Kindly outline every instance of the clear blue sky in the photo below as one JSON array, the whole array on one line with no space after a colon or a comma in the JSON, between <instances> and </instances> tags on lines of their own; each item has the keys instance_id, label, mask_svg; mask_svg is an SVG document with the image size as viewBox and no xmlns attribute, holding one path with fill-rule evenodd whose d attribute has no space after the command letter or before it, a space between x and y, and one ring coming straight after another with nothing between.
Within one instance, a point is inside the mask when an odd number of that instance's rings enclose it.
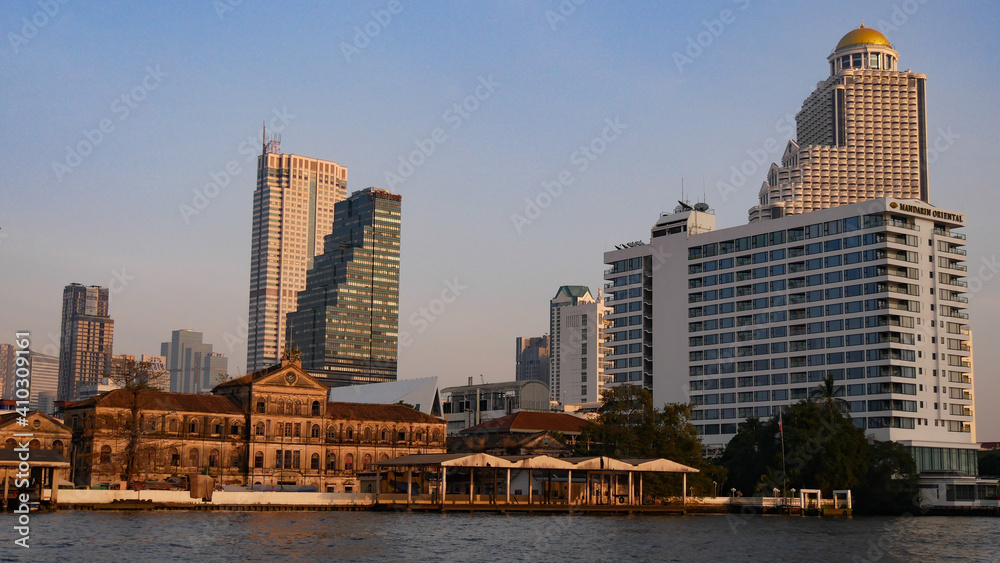
<instances>
[{"instance_id":1,"label":"clear blue sky","mask_svg":"<svg viewBox=\"0 0 1000 563\"><path fill-rule=\"evenodd\" d=\"M547 333L547 302L562 284L601 285L603 252L617 243L648 238L650 225L680 197L682 177L692 199L705 191L722 227L744 223L764 175L765 163L724 199L716 188L753 155L793 135L785 123L828 70L826 58L841 36L861 22L883 30L900 52L900 66L927 74L930 137L947 137L929 172L932 204L967 212L971 274L981 276L981 290L971 294L981 440L1000 440L996 367L1000 362L1000 272L979 267L995 258L1000 225L994 216L1000 124L997 111L1000 8L995 2L769 2L720 0L677 3L565 1L544 1L291 3L265 1L5 2L0 17L0 194L0 341L12 341L14 330L32 329L36 348L52 352L58 336L62 287L70 282L114 287L115 353L155 353L175 328L201 330L237 373L244 366L254 158L262 120L282 127L283 151L338 161L349 168L349 191L377 185L404 195L400 327L412 343L400 349L400 377L440 376L443 387L482 373L489 382L513 378L514 337ZM563 172L568 186L526 225L511 220ZM578 149L603 133L608 120L620 122L620 134L584 167ZM429 153L399 184L388 177L421 141ZM214 177L226 185L204 200L194 198ZM463 288L451 303L436 302L450 283ZM80 147L89 155L68 155L67 147ZM687 51L699 37L706 46Z\"/></svg>"}]
</instances>

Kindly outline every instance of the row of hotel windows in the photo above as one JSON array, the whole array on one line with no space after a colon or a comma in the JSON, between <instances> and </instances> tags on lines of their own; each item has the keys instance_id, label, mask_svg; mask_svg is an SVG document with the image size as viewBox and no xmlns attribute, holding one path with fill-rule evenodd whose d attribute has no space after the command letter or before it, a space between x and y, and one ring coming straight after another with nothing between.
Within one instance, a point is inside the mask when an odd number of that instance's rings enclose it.
<instances>
[{"instance_id":1,"label":"row of hotel windows","mask_svg":"<svg viewBox=\"0 0 1000 563\"><path fill-rule=\"evenodd\" d=\"M827 300L834 300L860 296L887 293L891 287L884 283L868 283L841 287L805 292L788 296L782 295L689 308L688 318L694 318L750 311ZM789 310L773 311L719 319L719 327L724 328L790 321L882 310L888 307L887 297L876 298L824 305L815 305ZM919 313L919 302L905 304L905 310ZM904 288L892 286L894 292L902 292Z\"/></svg>"},{"instance_id":2,"label":"row of hotel windows","mask_svg":"<svg viewBox=\"0 0 1000 563\"><path fill-rule=\"evenodd\" d=\"M722 285L762 278L779 276L815 270L826 269L868 261L881 260L889 258L916 263L919 255L914 252L906 252L890 253L883 249L878 249L842 255L829 256L824 259L819 258L787 265L781 264L741 271L692 278L688 280L688 288L692 289ZM888 276L889 270L883 266L868 266L798 277L787 280L787 289L792 289L825 283L836 283L869 277ZM913 267L902 270L893 270L906 278L916 279L920 272ZM785 280L778 280L770 291L785 291ZM736 295L746 295L749 290L745 287ZM762 285L756 292L766 291L767 285Z\"/></svg>"},{"instance_id":3,"label":"row of hotel windows","mask_svg":"<svg viewBox=\"0 0 1000 563\"><path fill-rule=\"evenodd\" d=\"M865 377L865 368L856 368L829 370L816 370L789 374L770 374L690 381L690 391L696 391L756 387L814 382L822 382L828 377L838 380L849 379L861 379ZM869 394L891 393L915 395L917 391L917 384L895 382L868 383ZM915 371L913 367L890 366L869 366L867 369L868 377L876 378L889 376L915 378ZM864 394L864 383L848 385L848 395L857 394ZM714 399L701 399L695 404L703 404L707 400L709 404L717 404ZM920 391L924 390L921 384Z\"/></svg>"},{"instance_id":4,"label":"row of hotel windows","mask_svg":"<svg viewBox=\"0 0 1000 563\"><path fill-rule=\"evenodd\" d=\"M820 321L795 325L773 327L769 329L753 329L752 339L783 338L792 336L887 326L899 326L912 329L914 325L913 317L893 315L874 315L863 317L856 317L826 321ZM781 315L771 317L783 312L758 314L693 322L689 323L689 332L696 332L755 325L777 322ZM720 342L726 343L751 339L747 333L751 331L720 333ZM876 309L886 309L886 299L865 300L866 307L873 300Z\"/></svg>"},{"instance_id":5,"label":"row of hotel windows","mask_svg":"<svg viewBox=\"0 0 1000 563\"><path fill-rule=\"evenodd\" d=\"M917 356L915 351L911 350L887 349L866 349L822 354L815 354L785 358L779 358L734 362L727 362L690 366L689 375L693 377L704 375L711 375L749 372L830 365L891 360L907 361L911 362L916 361Z\"/></svg>"},{"instance_id":6,"label":"row of hotel windows","mask_svg":"<svg viewBox=\"0 0 1000 563\"><path fill-rule=\"evenodd\" d=\"M828 236L887 225L915 230L919 230L919 226L909 223L905 217L892 216L885 218L880 214L853 217L768 233L744 237L716 243L710 243L689 248L689 260L708 258L713 256L785 244L819 237Z\"/></svg>"},{"instance_id":7,"label":"row of hotel windows","mask_svg":"<svg viewBox=\"0 0 1000 563\"><path fill-rule=\"evenodd\" d=\"M919 246L917 237L910 235L891 238L884 233L878 232L838 239L834 239L797 246L766 251L692 264L688 266L689 274L706 272L777 261L828 252L836 252L841 250L888 242L915 247ZM860 251L843 255L844 264L862 262L862 256ZM807 270L822 267L823 263L819 258L803 262ZM872 260L875 254L864 254L866 260ZM840 266L839 262L833 261L826 266ZM789 268L798 265L792 263Z\"/></svg>"}]
</instances>

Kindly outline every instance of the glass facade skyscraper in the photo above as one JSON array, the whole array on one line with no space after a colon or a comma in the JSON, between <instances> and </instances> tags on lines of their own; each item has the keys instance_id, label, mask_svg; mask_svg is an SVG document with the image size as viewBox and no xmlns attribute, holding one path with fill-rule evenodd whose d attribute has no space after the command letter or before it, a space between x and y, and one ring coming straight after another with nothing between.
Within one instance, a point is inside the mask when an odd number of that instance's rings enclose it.
<instances>
[{"instance_id":1,"label":"glass facade skyscraper","mask_svg":"<svg viewBox=\"0 0 1000 563\"><path fill-rule=\"evenodd\" d=\"M83 384L96 385L102 377L111 373L111 359L113 342L114 322L109 316L109 289L96 286L85 286L74 283L64 287L61 330L59 365L58 400L73 401L78 399L78 387Z\"/></svg>"},{"instance_id":2,"label":"glass facade skyscraper","mask_svg":"<svg viewBox=\"0 0 1000 563\"><path fill-rule=\"evenodd\" d=\"M298 294L298 310L288 315L288 340L291 346L299 349L303 368L335 385L341 384L391 381L396 379L397 361L401 196L373 187L355 193L335 205L333 232L325 238L325 251L316 257L314 267L308 271L305 289Z\"/></svg>"}]
</instances>

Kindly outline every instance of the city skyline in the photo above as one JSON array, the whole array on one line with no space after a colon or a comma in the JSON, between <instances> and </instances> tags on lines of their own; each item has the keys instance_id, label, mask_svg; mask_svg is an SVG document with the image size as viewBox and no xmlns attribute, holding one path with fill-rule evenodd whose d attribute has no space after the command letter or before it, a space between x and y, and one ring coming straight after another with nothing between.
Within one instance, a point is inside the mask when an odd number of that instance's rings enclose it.
<instances>
[{"instance_id":1,"label":"city skyline","mask_svg":"<svg viewBox=\"0 0 1000 563\"><path fill-rule=\"evenodd\" d=\"M933 204L969 214L970 307L980 375L976 387L982 401L1000 393L986 369L1000 361L1000 352L992 342L1000 300L996 257L989 245L1000 228L973 205L989 201L999 117L990 94L998 90L996 73L982 72L998 58L998 9L980 4L920 4L911 12L898 3L767 7L740 1L681 7L643 6L636 15L588 2L563 15L557 2L495 6L425 6L373 3L334 11L304 8L291 18L276 7L246 3L218 14L209 3L183 10L65 5L27 42L2 46L4 101L21 111L2 119L8 130L0 176L8 202L0 219L0 279L6 292L0 342L12 340L14 330L31 329L36 351L58 349L59 289L72 282L109 287L117 330L114 353L151 353L173 326L196 326L231 359L231 373L245 372L248 247L260 119L282 135L287 152L333 160L352 170L350 191L373 185L406 196L408 218L401 255L399 378L441 375L443 387L482 372L489 381L511 380L510 338L546 331L546 305L555 286L601 284L602 252L647 236L651 210L668 211L681 196L681 178L692 202L706 195L722 225L742 225L768 169L795 134L792 118L823 73L821 58L861 19L883 32L900 53L899 65L927 75L929 164ZM300 68L320 65L329 73L312 89L260 83L257 59L279 61L291 55L302 63L278 71L286 84L314 77ZM39 5L23 2L0 18L0 27L18 35ZM982 412L978 432L984 441L1000 436L1000 413ZM49 221L39 221L38 201L47 201ZM510 269L503 256L518 254L520 268ZM303 25L286 45L280 32ZM438 360L443 349L453 357L446 366Z\"/></svg>"}]
</instances>

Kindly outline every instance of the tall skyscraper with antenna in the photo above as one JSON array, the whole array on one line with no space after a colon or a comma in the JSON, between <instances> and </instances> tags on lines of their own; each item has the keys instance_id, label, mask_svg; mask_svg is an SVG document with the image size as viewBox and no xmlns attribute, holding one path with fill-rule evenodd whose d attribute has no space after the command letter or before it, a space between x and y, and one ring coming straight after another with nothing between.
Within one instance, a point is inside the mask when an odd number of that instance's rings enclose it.
<instances>
[{"instance_id":1,"label":"tall skyscraper with antenna","mask_svg":"<svg viewBox=\"0 0 1000 563\"><path fill-rule=\"evenodd\" d=\"M333 230L335 204L346 197L347 169L333 161L281 153L280 138L274 135L267 137L265 131L265 138L258 164L257 182L254 194L248 326L247 371L252 372L278 363L285 346L285 325L287 313L297 310L297 293L305 288L306 273L313 265L314 256L323 253L323 238Z\"/></svg>"}]
</instances>

